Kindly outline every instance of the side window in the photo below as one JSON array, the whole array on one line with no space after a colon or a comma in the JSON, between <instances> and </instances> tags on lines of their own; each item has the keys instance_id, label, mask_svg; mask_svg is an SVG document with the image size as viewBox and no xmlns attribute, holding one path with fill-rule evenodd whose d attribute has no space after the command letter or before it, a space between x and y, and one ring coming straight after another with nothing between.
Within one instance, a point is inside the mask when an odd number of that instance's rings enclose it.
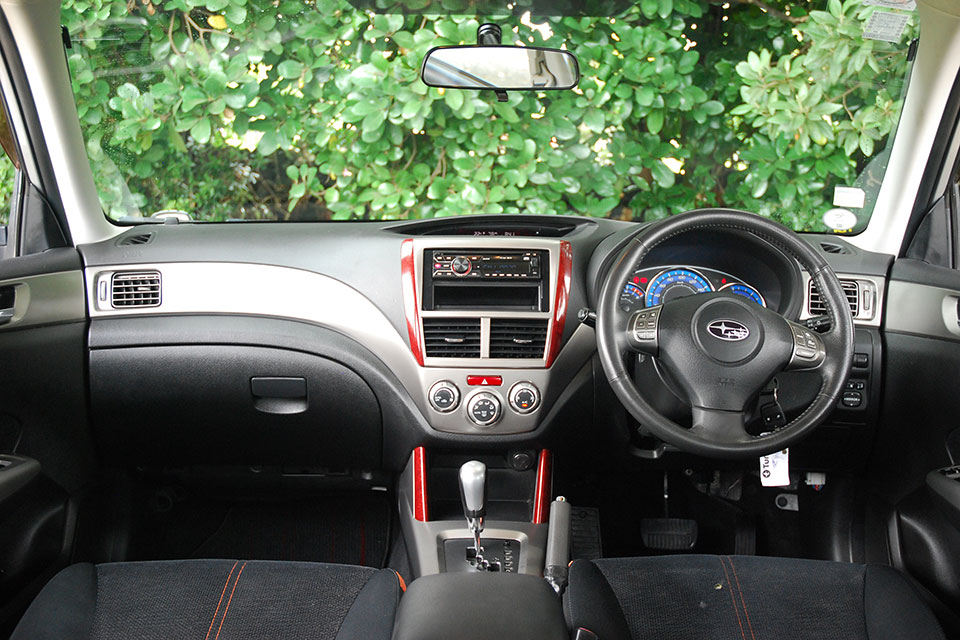
<instances>
[{"instance_id":1,"label":"side window","mask_svg":"<svg viewBox=\"0 0 960 640\"><path fill-rule=\"evenodd\" d=\"M10 128L5 106L0 100L0 146L4 150L0 157L0 225L4 226L0 235L5 236L8 223L15 185L16 174L20 167L20 164L15 142ZM0 244L5 244L5 237L0 237Z\"/></svg>"}]
</instances>

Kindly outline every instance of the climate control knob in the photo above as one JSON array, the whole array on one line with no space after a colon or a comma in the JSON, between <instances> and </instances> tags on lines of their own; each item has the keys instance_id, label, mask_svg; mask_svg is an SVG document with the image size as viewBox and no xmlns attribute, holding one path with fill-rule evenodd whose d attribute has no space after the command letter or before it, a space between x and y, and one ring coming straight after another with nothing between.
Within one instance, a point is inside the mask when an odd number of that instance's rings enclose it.
<instances>
[{"instance_id":1,"label":"climate control knob","mask_svg":"<svg viewBox=\"0 0 960 640\"><path fill-rule=\"evenodd\" d=\"M499 397L490 392L483 391L477 393L470 398L467 404L467 414L470 420L479 426L489 426L495 423L500 419L502 411L502 406Z\"/></svg>"},{"instance_id":2,"label":"climate control knob","mask_svg":"<svg viewBox=\"0 0 960 640\"><path fill-rule=\"evenodd\" d=\"M436 383L431 387L428 393L429 402L433 409L441 413L448 413L453 411L460 405L460 391L452 381L444 380Z\"/></svg>"},{"instance_id":3,"label":"climate control knob","mask_svg":"<svg viewBox=\"0 0 960 640\"><path fill-rule=\"evenodd\" d=\"M451 262L451 269L456 276L467 276L472 270L472 263L470 259L464 256L455 256Z\"/></svg>"},{"instance_id":4,"label":"climate control knob","mask_svg":"<svg viewBox=\"0 0 960 640\"><path fill-rule=\"evenodd\" d=\"M520 414L527 414L536 410L540 404L540 393L536 386L529 382L517 382L510 390L508 397L511 408L516 412Z\"/></svg>"}]
</instances>

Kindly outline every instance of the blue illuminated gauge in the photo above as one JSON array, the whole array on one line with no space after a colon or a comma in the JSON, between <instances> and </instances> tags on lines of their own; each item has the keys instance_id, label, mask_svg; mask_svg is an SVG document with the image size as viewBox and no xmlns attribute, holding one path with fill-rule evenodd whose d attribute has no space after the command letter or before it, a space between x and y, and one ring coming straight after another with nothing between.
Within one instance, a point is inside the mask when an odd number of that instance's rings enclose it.
<instances>
[{"instance_id":1,"label":"blue illuminated gauge","mask_svg":"<svg viewBox=\"0 0 960 640\"><path fill-rule=\"evenodd\" d=\"M754 288L748 285L737 283L732 283L721 287L721 290L725 290L749 299L761 306L766 307L765 301L761 294Z\"/></svg>"},{"instance_id":2,"label":"blue illuminated gauge","mask_svg":"<svg viewBox=\"0 0 960 640\"><path fill-rule=\"evenodd\" d=\"M641 307L644 296L644 291L636 284L632 282L627 282L622 290L619 302L621 309L626 312L630 312Z\"/></svg>"},{"instance_id":3,"label":"blue illuminated gauge","mask_svg":"<svg viewBox=\"0 0 960 640\"><path fill-rule=\"evenodd\" d=\"M714 291L714 288L706 278L698 273L688 269L669 269L658 274L649 284L645 298L645 306L649 307L661 304L673 299L690 295Z\"/></svg>"}]
</instances>

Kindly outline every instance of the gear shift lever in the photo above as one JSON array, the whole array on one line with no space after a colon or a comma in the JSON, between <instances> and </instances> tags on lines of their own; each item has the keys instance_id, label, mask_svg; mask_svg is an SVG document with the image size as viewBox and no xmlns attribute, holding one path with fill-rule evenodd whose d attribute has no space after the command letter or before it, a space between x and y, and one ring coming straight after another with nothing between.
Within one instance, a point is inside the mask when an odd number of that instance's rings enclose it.
<instances>
[{"instance_id":1,"label":"gear shift lever","mask_svg":"<svg viewBox=\"0 0 960 640\"><path fill-rule=\"evenodd\" d=\"M459 472L460 491L465 517L474 539L474 546L476 553L476 567L481 570L485 568L485 562L482 555L482 549L480 541L480 535L483 530L483 519L485 515L486 500L486 467L484 463L477 461L469 461L462 465Z\"/></svg>"}]
</instances>

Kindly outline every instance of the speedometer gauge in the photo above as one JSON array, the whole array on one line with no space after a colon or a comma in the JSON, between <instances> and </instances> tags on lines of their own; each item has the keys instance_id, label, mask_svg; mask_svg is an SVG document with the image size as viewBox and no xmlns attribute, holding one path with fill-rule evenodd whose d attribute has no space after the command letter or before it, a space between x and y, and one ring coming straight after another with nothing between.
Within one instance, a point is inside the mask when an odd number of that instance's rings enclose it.
<instances>
[{"instance_id":1,"label":"speedometer gauge","mask_svg":"<svg viewBox=\"0 0 960 640\"><path fill-rule=\"evenodd\" d=\"M766 307L765 301L761 294L755 289L748 285L740 283L733 283L721 287L721 289L747 298L753 301L762 307Z\"/></svg>"},{"instance_id":2,"label":"speedometer gauge","mask_svg":"<svg viewBox=\"0 0 960 640\"><path fill-rule=\"evenodd\" d=\"M673 299L690 295L715 291L713 286L703 275L688 269L670 269L659 273L650 283L645 298L645 306L649 307L661 304Z\"/></svg>"}]
</instances>

